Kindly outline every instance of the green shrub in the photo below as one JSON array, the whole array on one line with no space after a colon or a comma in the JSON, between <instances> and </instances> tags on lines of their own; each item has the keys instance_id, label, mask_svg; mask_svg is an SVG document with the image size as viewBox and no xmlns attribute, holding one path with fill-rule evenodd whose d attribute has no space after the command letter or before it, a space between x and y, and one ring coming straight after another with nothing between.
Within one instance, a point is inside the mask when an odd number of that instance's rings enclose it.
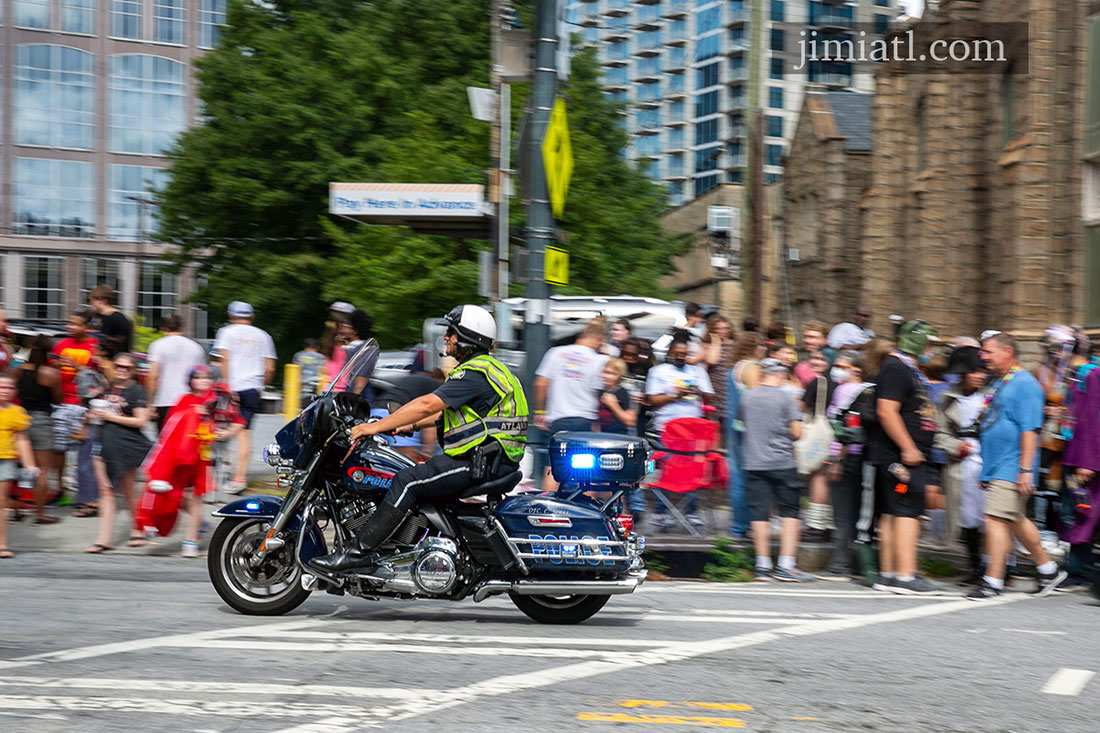
<instances>
[{"instance_id":1,"label":"green shrub","mask_svg":"<svg viewBox=\"0 0 1100 733\"><path fill-rule=\"evenodd\" d=\"M754 559L747 551L735 548L729 539L719 537L716 541L710 553L713 562L707 563L703 570L701 577L707 580L719 582L748 582L753 580L753 569Z\"/></svg>"}]
</instances>

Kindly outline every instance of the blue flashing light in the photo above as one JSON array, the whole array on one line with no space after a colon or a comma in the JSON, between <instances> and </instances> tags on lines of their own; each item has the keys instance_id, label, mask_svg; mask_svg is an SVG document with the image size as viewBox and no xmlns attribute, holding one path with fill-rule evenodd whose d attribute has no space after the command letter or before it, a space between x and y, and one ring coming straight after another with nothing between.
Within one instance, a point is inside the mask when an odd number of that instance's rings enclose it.
<instances>
[{"instance_id":1,"label":"blue flashing light","mask_svg":"<svg viewBox=\"0 0 1100 733\"><path fill-rule=\"evenodd\" d=\"M247 502L245 508L249 511L258 511L260 508L260 504L257 502Z\"/></svg>"},{"instance_id":2,"label":"blue flashing light","mask_svg":"<svg viewBox=\"0 0 1100 733\"><path fill-rule=\"evenodd\" d=\"M571 456L571 467L575 469L592 469L595 465L595 456L592 454L575 454Z\"/></svg>"}]
</instances>

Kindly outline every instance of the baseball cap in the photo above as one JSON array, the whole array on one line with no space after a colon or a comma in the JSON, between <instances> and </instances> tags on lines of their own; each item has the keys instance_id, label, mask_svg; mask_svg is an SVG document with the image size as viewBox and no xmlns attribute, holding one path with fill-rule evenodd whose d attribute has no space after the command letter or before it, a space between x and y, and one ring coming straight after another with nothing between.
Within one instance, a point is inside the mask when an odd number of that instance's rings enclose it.
<instances>
[{"instance_id":1,"label":"baseball cap","mask_svg":"<svg viewBox=\"0 0 1100 733\"><path fill-rule=\"evenodd\" d=\"M246 302L240 301L232 301L228 307L228 314L233 317L252 317L254 313L252 306Z\"/></svg>"},{"instance_id":2,"label":"baseball cap","mask_svg":"<svg viewBox=\"0 0 1100 733\"><path fill-rule=\"evenodd\" d=\"M759 365L762 373L766 374L773 373L788 372L788 365L778 359L772 357L768 357L760 361Z\"/></svg>"},{"instance_id":3,"label":"baseball cap","mask_svg":"<svg viewBox=\"0 0 1100 733\"><path fill-rule=\"evenodd\" d=\"M355 310L354 306L347 302L341 301L335 301L329 306L330 310L346 314L350 314Z\"/></svg>"}]
</instances>

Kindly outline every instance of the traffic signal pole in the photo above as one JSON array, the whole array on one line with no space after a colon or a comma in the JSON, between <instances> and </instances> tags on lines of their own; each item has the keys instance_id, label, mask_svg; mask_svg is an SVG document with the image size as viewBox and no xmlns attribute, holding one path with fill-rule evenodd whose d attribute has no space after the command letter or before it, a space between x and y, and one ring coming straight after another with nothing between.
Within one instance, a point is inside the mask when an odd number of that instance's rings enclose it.
<instances>
[{"instance_id":1,"label":"traffic signal pole","mask_svg":"<svg viewBox=\"0 0 1100 733\"><path fill-rule=\"evenodd\" d=\"M529 390L534 381L535 371L549 346L549 286L545 279L545 259L546 247L554 242L556 233L541 149L545 138L555 97L557 80L556 57L558 44L556 14L558 0L536 0L535 36L536 42L532 92L532 114L530 120L530 134L527 139L530 181L526 217L526 231L528 254L524 337L526 357L525 380ZM533 432L530 437L536 441L541 437Z\"/></svg>"}]
</instances>

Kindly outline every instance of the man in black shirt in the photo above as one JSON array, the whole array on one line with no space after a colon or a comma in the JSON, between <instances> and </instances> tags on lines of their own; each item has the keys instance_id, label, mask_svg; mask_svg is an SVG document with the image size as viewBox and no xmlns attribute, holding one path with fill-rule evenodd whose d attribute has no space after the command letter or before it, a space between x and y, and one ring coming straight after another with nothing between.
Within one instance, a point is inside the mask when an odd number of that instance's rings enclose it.
<instances>
[{"instance_id":1,"label":"man in black shirt","mask_svg":"<svg viewBox=\"0 0 1100 733\"><path fill-rule=\"evenodd\" d=\"M937 412L931 399L928 381L917 367L917 358L929 348L929 340L936 331L923 321L915 320L904 324L899 334L898 349L883 360L878 372L875 391L878 426L870 435L871 462L876 466L876 502L881 508L879 527L880 549L880 573L873 588L907 595L939 595L943 591L917 574L917 546L920 530L919 518L924 511L927 464L937 427Z\"/></svg>"},{"instance_id":2,"label":"man in black shirt","mask_svg":"<svg viewBox=\"0 0 1100 733\"><path fill-rule=\"evenodd\" d=\"M101 334L101 342L111 359L118 353L129 353L132 347L132 324L126 316L115 307L116 293L109 285L98 285L88 293L88 302L95 312L88 324L88 332Z\"/></svg>"}]
</instances>

